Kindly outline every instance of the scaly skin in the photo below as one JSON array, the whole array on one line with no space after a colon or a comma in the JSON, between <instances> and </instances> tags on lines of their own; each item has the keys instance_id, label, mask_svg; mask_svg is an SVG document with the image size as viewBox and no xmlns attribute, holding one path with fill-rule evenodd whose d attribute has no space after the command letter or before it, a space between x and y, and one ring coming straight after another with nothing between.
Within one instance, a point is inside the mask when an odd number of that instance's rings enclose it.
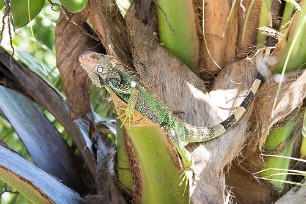
<instances>
[{"instance_id":1,"label":"scaly skin","mask_svg":"<svg viewBox=\"0 0 306 204\"><path fill-rule=\"evenodd\" d=\"M214 126L206 127L198 127L184 123L172 115L170 111L164 106L139 84L133 77L137 75L130 72L122 65L116 61L113 57L93 52L86 52L79 56L79 60L82 66L87 72L93 83L98 87L105 87L109 88L122 100L127 104L124 115L118 116L125 122L132 122L135 109L143 115L155 123L159 124L167 133L171 141L180 155L185 166L185 176L190 177L189 171L190 173L191 158L189 152L184 147L183 142L201 142L213 139L223 134L229 128L235 124L242 116L253 99L256 92L263 78L258 72L258 74L247 96L233 114L224 121Z\"/></svg>"}]
</instances>

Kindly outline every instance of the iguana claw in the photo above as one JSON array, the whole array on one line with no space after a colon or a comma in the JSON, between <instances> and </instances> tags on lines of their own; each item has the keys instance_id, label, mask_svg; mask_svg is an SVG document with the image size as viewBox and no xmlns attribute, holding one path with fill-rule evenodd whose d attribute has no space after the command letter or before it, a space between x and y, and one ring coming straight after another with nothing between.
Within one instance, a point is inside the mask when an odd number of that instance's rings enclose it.
<instances>
[{"instance_id":1,"label":"iguana claw","mask_svg":"<svg viewBox=\"0 0 306 204\"><path fill-rule=\"evenodd\" d=\"M186 192L188 186L190 188L192 184L194 175L194 173L191 167L186 167L183 172L180 176L180 178L182 178L181 182L180 182L179 186L182 186L183 183L185 185L183 195L181 196L184 196Z\"/></svg>"},{"instance_id":2,"label":"iguana claw","mask_svg":"<svg viewBox=\"0 0 306 204\"><path fill-rule=\"evenodd\" d=\"M122 124L121 124L120 128L122 128L124 124L129 124L129 128L132 122L133 122L135 117L134 118L135 114L135 110L134 106L130 105L132 104L126 104L128 105L124 108L119 108L119 110L123 111L123 113L119 115L117 119L121 119L122 120Z\"/></svg>"},{"instance_id":3,"label":"iguana claw","mask_svg":"<svg viewBox=\"0 0 306 204\"><path fill-rule=\"evenodd\" d=\"M118 119L121 119L122 121L121 129L127 120L129 127L134 120L135 113L135 109L136 103L138 99L138 93L137 89L133 88L129 90L130 94L129 98L127 102L127 104L125 108L120 108L118 109L124 112L118 116Z\"/></svg>"}]
</instances>

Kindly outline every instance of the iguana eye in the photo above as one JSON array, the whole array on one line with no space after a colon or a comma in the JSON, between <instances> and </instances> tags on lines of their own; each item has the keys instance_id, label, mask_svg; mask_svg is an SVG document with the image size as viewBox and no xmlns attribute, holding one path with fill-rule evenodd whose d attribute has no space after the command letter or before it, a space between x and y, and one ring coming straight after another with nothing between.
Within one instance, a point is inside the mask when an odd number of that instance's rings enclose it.
<instances>
[{"instance_id":1,"label":"iguana eye","mask_svg":"<svg viewBox=\"0 0 306 204\"><path fill-rule=\"evenodd\" d=\"M102 67L98 67L97 70L98 73L102 73L103 72L103 68Z\"/></svg>"},{"instance_id":2,"label":"iguana eye","mask_svg":"<svg viewBox=\"0 0 306 204\"><path fill-rule=\"evenodd\" d=\"M98 60L99 58L99 56L95 54L91 55L91 58L95 60Z\"/></svg>"}]
</instances>

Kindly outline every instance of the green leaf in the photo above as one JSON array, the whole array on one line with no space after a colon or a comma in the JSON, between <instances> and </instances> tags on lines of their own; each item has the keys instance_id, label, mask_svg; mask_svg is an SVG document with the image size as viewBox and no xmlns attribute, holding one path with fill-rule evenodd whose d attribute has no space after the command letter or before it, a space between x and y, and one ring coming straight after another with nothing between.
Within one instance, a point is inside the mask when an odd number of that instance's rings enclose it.
<instances>
[{"instance_id":1,"label":"green leaf","mask_svg":"<svg viewBox=\"0 0 306 204\"><path fill-rule=\"evenodd\" d=\"M3 7L4 5L4 0L0 0L0 11Z\"/></svg>"},{"instance_id":2,"label":"green leaf","mask_svg":"<svg viewBox=\"0 0 306 204\"><path fill-rule=\"evenodd\" d=\"M291 25L289 34L282 40L287 44L283 45L284 49L280 55L279 60L279 62L276 70L275 71L276 73L280 73L285 74L283 73L287 72L304 68L304 65L306 61L306 54L305 56L306 49L305 44L306 46L305 36L304 38L306 31L306 4L304 3L303 2L301 10L299 12L299 9L295 7L299 13L294 15Z\"/></svg>"},{"instance_id":3,"label":"green leaf","mask_svg":"<svg viewBox=\"0 0 306 204\"><path fill-rule=\"evenodd\" d=\"M62 4L69 12L76 13L81 11L87 6L88 0L60 0L60 1Z\"/></svg>"},{"instance_id":4,"label":"green leaf","mask_svg":"<svg viewBox=\"0 0 306 204\"><path fill-rule=\"evenodd\" d=\"M33 19L39 14L43 7L45 2L45 0L11 0L11 6L14 23L15 28L20 28L25 26Z\"/></svg>"}]
</instances>

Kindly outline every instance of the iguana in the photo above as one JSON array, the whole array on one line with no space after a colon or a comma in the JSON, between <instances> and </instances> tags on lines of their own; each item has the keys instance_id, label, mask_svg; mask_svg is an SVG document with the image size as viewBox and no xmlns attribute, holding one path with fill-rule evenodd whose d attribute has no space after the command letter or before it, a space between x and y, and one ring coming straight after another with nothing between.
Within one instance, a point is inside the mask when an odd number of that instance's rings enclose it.
<instances>
[{"instance_id":1,"label":"iguana","mask_svg":"<svg viewBox=\"0 0 306 204\"><path fill-rule=\"evenodd\" d=\"M238 108L225 120L217 125L206 127L198 127L183 122L177 118L142 86L134 79L137 78L137 74L133 73L111 56L89 51L88 51L80 55L79 60L81 64L94 84L98 87L104 87L108 90L116 94L120 99L124 101L127 105L124 111L124 115L118 116L123 119L123 124L127 119L129 123L133 121L134 111L135 109L147 118L161 126L166 132L168 134L171 141L180 155L185 168L186 177L189 177L188 171L191 172L191 156L184 146L184 142L191 143L208 141L221 135L224 133L240 119L254 98L255 94L264 78L259 72L247 95Z\"/></svg>"}]
</instances>

